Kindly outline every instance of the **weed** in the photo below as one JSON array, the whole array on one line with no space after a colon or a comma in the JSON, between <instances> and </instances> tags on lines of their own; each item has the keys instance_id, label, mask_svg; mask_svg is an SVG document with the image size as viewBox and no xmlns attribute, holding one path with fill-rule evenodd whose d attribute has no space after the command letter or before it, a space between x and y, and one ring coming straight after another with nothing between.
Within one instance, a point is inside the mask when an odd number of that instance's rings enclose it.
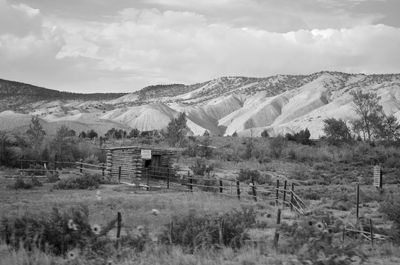
<instances>
[{"instance_id":1,"label":"weed","mask_svg":"<svg viewBox=\"0 0 400 265\"><path fill-rule=\"evenodd\" d=\"M65 179L63 179L59 181L54 185L54 189L97 189L102 182L102 177L98 175L83 174L85 175L74 177L69 177Z\"/></svg>"},{"instance_id":2,"label":"weed","mask_svg":"<svg viewBox=\"0 0 400 265\"><path fill-rule=\"evenodd\" d=\"M187 251L191 253L198 249L208 248L214 248L221 244L237 248L241 247L243 244L245 239L249 239L245 230L256 223L256 212L251 208L244 208L240 211L237 210L223 214L224 215L210 214L205 215L197 213L195 210L190 210L188 214L183 216L174 216L171 224L166 226L164 232L161 237L161 241L167 244L172 242L174 244L182 246Z\"/></svg>"}]
</instances>

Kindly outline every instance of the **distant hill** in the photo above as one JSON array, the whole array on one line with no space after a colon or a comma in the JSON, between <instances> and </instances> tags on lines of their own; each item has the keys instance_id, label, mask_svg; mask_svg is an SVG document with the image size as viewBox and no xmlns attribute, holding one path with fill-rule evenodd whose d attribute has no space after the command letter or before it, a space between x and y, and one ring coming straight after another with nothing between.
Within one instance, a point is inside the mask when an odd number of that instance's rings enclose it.
<instances>
[{"instance_id":1,"label":"distant hill","mask_svg":"<svg viewBox=\"0 0 400 265\"><path fill-rule=\"evenodd\" d=\"M19 82L12 81L0 79L0 111L9 110L18 110L19 107L29 103L40 101L50 101L59 100L64 101L68 100L91 101L111 100L127 95L124 93L93 93L87 94L66 92L49 89L32 85Z\"/></svg>"},{"instance_id":2,"label":"distant hill","mask_svg":"<svg viewBox=\"0 0 400 265\"><path fill-rule=\"evenodd\" d=\"M82 94L61 92L15 82L0 80L0 125L0 130L18 130L30 123L30 115L37 115L42 119L49 134L53 133L61 124L65 124L77 131L93 129L102 133L113 127L127 130L134 128L144 131L164 129L172 118L184 111L187 116L187 125L193 135L203 135L206 130L213 135L231 135L236 132L240 136L258 136L266 129L271 137L280 134L291 133L308 128L313 139L323 135L323 120L332 117L350 122L357 117L352 100L351 92L359 89L375 93L380 97L380 102L386 114L392 114L400 120L400 74L354 74L322 71L308 75L278 75L261 78L236 76L222 77L196 84L187 85L177 84L149 86L129 94ZM4 109L13 110L1 113Z\"/></svg>"}]
</instances>

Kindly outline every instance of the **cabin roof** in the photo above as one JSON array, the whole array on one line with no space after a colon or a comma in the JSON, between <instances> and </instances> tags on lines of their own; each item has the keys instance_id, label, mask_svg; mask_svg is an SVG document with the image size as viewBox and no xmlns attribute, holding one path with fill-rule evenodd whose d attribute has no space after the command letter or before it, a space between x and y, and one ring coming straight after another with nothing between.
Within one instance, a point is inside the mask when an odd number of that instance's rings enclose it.
<instances>
[{"instance_id":1,"label":"cabin roof","mask_svg":"<svg viewBox=\"0 0 400 265\"><path fill-rule=\"evenodd\" d=\"M104 150L108 150L112 151L117 150L131 150L129 149L138 150L145 149L155 151L161 151L178 152L176 153L184 151L184 148L180 148L164 147L159 147L144 145L136 145L134 146L123 146L105 147L101 149Z\"/></svg>"}]
</instances>

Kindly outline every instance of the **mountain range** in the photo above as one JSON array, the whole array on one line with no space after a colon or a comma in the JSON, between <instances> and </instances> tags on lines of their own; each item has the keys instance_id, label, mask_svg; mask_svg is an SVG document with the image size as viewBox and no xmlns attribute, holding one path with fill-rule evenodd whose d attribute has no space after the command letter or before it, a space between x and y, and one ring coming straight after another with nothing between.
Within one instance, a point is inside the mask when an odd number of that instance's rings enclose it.
<instances>
[{"instance_id":1,"label":"mountain range","mask_svg":"<svg viewBox=\"0 0 400 265\"><path fill-rule=\"evenodd\" d=\"M259 136L265 129L272 135L291 133L308 128L313 139L323 135L323 120L332 117L350 121L356 118L350 92L359 89L376 93L380 96L380 103L387 114L393 114L400 119L400 74L366 75L324 71L307 75L279 75L263 78L241 77L223 77L191 85L178 84L150 86L129 94L82 94L62 92L0 79L0 130L22 131L28 126L32 115L38 115L41 119L44 127L50 134L54 134L57 128L63 124L77 131L93 129L102 134L113 127L128 130L136 128L141 131L158 130L165 128L170 120L182 112L186 112L188 120L187 124L192 134L201 136L207 130L213 135L231 135L235 132L244 136Z\"/></svg>"}]
</instances>

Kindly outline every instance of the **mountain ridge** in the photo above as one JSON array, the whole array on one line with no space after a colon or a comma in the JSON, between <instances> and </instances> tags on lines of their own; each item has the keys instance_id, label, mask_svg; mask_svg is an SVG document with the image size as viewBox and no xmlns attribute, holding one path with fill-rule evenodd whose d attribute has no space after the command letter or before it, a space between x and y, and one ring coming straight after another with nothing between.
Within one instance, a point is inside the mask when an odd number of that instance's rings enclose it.
<instances>
[{"instance_id":1,"label":"mountain ridge","mask_svg":"<svg viewBox=\"0 0 400 265\"><path fill-rule=\"evenodd\" d=\"M40 101L59 100L108 100L118 98L127 94L125 93L77 93L55 90L33 85L15 81L0 79L0 111L11 109L17 110L21 105L32 103Z\"/></svg>"},{"instance_id":2,"label":"mountain ridge","mask_svg":"<svg viewBox=\"0 0 400 265\"><path fill-rule=\"evenodd\" d=\"M217 78L201 83L190 85L176 84L148 86L138 91L118 97L99 101L79 99L75 100L62 100L62 99L38 101L22 105L19 110L30 115L38 115L47 122L52 123L65 121L70 125L79 128L86 123L94 128L101 125L101 130L114 126L121 128L135 128L143 131L164 129L170 120L183 111L187 114L188 126L193 135L202 135L206 130L213 135L231 135L236 132L240 135L260 135L263 130L267 130L271 136L309 128L313 138L317 138L323 135L323 120L330 117L339 118L350 121L356 118L350 92L359 89L376 93L381 97L381 103L385 112L400 118L400 74L356 74L328 71L321 71L308 75L276 75L264 78L256 77L231 76Z\"/></svg>"}]
</instances>

